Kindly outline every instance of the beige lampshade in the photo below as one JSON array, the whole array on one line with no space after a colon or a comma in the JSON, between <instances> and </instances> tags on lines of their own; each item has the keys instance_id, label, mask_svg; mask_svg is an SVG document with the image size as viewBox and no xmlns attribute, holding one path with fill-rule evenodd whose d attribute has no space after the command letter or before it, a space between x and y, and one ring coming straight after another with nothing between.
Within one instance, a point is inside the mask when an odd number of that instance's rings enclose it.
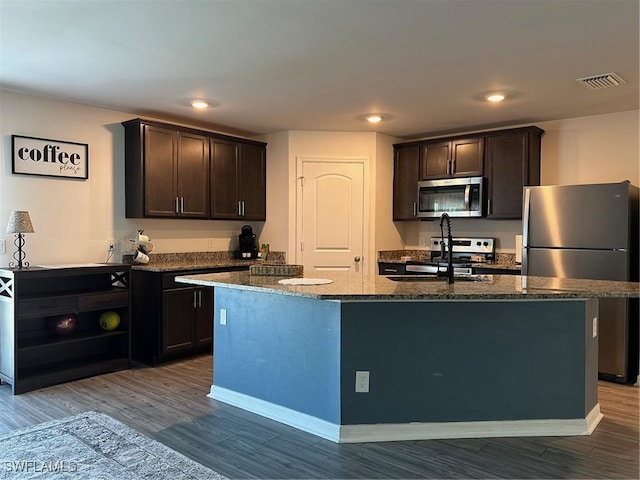
<instances>
[{"instance_id":1,"label":"beige lampshade","mask_svg":"<svg viewBox=\"0 0 640 480\"><path fill-rule=\"evenodd\" d=\"M10 215L9 220L6 231L6 233L34 233L34 230L28 211L12 211Z\"/></svg>"}]
</instances>

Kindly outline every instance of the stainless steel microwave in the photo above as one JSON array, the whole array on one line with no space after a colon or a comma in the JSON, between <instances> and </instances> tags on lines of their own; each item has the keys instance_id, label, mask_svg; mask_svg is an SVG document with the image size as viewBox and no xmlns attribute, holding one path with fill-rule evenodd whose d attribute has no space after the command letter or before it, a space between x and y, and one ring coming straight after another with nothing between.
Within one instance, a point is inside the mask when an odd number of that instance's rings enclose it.
<instances>
[{"instance_id":1,"label":"stainless steel microwave","mask_svg":"<svg viewBox=\"0 0 640 480\"><path fill-rule=\"evenodd\" d=\"M417 214L418 218L439 218L443 213L447 213L450 217L467 217L471 218L483 216L483 177L464 177L456 178L422 181L418 182L418 191Z\"/></svg>"}]
</instances>

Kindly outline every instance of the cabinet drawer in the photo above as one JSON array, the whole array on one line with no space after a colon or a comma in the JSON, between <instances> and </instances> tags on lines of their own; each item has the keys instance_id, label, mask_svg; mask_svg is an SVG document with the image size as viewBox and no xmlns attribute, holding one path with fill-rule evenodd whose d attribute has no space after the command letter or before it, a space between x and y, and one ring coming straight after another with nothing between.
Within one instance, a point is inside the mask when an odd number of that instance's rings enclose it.
<instances>
[{"instance_id":1,"label":"cabinet drawer","mask_svg":"<svg viewBox=\"0 0 640 480\"><path fill-rule=\"evenodd\" d=\"M28 316L44 316L68 313L75 313L77 308L77 297L75 296L47 297L17 301L17 315L25 317Z\"/></svg>"},{"instance_id":2,"label":"cabinet drawer","mask_svg":"<svg viewBox=\"0 0 640 480\"><path fill-rule=\"evenodd\" d=\"M124 290L122 291L112 291L80 296L78 300L78 307L79 311L86 311L125 307L129 305L129 296L128 291Z\"/></svg>"},{"instance_id":3,"label":"cabinet drawer","mask_svg":"<svg viewBox=\"0 0 640 480\"><path fill-rule=\"evenodd\" d=\"M403 263L379 262L379 275L402 275L406 274L406 265Z\"/></svg>"}]
</instances>

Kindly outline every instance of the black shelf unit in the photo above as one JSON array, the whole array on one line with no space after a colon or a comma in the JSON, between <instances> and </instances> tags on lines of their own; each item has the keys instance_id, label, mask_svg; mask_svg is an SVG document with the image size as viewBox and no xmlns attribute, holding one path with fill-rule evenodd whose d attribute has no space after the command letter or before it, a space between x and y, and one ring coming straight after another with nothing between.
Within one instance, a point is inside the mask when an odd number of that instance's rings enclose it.
<instances>
[{"instance_id":1,"label":"black shelf unit","mask_svg":"<svg viewBox=\"0 0 640 480\"><path fill-rule=\"evenodd\" d=\"M129 277L131 266L124 264L93 264L84 266L71 266L58 268L32 267L23 270L0 268L0 380L12 385L13 394L18 394L68 381L129 368L131 356ZM48 319L53 316L72 314L76 316L76 327L70 335L55 335L47 327ZM108 331L99 327L99 316L106 311L115 311L120 316L120 323L116 329Z\"/></svg>"}]
</instances>

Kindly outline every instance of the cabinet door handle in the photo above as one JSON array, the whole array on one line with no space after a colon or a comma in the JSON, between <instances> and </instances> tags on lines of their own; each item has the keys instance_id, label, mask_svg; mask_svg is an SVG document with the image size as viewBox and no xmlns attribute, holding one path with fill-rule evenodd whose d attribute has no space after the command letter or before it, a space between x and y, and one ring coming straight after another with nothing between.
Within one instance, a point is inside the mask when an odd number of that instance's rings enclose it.
<instances>
[{"instance_id":1,"label":"cabinet door handle","mask_svg":"<svg viewBox=\"0 0 640 480\"><path fill-rule=\"evenodd\" d=\"M488 199L488 213L492 213L491 204L491 199Z\"/></svg>"},{"instance_id":2,"label":"cabinet door handle","mask_svg":"<svg viewBox=\"0 0 640 480\"><path fill-rule=\"evenodd\" d=\"M200 289L198 292L198 307L202 307L202 292Z\"/></svg>"},{"instance_id":3,"label":"cabinet door handle","mask_svg":"<svg viewBox=\"0 0 640 480\"><path fill-rule=\"evenodd\" d=\"M238 201L238 215L241 216L242 214L241 205L241 201Z\"/></svg>"},{"instance_id":4,"label":"cabinet door handle","mask_svg":"<svg viewBox=\"0 0 640 480\"><path fill-rule=\"evenodd\" d=\"M417 203L415 200L413 203L413 216L417 216Z\"/></svg>"},{"instance_id":5,"label":"cabinet door handle","mask_svg":"<svg viewBox=\"0 0 640 480\"><path fill-rule=\"evenodd\" d=\"M197 308L196 292L194 289L193 294L193 304L192 304L194 309Z\"/></svg>"},{"instance_id":6,"label":"cabinet door handle","mask_svg":"<svg viewBox=\"0 0 640 480\"><path fill-rule=\"evenodd\" d=\"M179 197L175 197L175 213L179 213Z\"/></svg>"},{"instance_id":7,"label":"cabinet door handle","mask_svg":"<svg viewBox=\"0 0 640 480\"><path fill-rule=\"evenodd\" d=\"M243 201L241 202L242 206L242 216L245 216L245 202Z\"/></svg>"},{"instance_id":8,"label":"cabinet door handle","mask_svg":"<svg viewBox=\"0 0 640 480\"><path fill-rule=\"evenodd\" d=\"M180 213L184 213L184 197L180 197Z\"/></svg>"},{"instance_id":9,"label":"cabinet door handle","mask_svg":"<svg viewBox=\"0 0 640 480\"><path fill-rule=\"evenodd\" d=\"M453 175L455 174L456 168L456 161L454 157L451 162L451 170L450 174Z\"/></svg>"}]
</instances>

